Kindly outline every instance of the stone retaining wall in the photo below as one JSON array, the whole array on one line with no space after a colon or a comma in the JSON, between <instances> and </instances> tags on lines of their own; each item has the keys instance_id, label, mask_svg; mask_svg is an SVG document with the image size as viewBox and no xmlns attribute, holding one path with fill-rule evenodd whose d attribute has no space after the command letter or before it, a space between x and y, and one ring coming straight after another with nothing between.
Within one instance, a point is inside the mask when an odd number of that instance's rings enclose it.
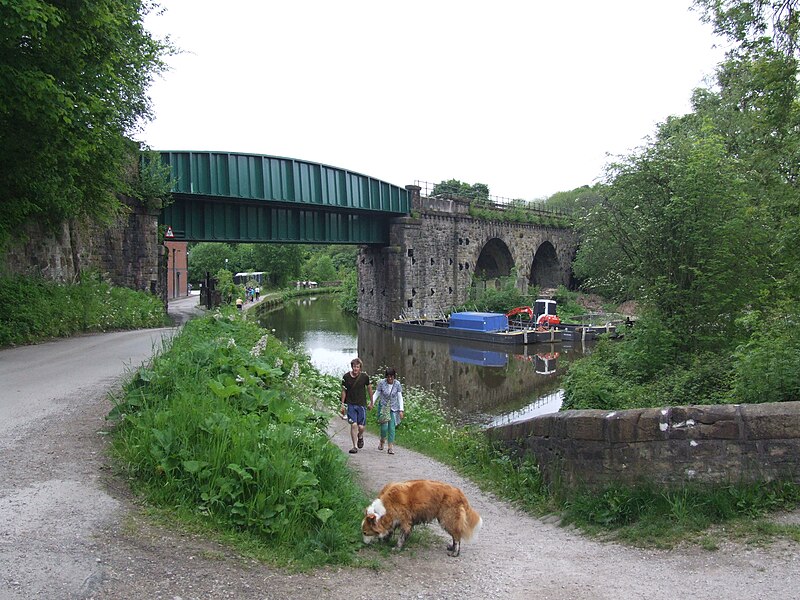
<instances>
[{"instance_id":1,"label":"stone retaining wall","mask_svg":"<svg viewBox=\"0 0 800 600\"><path fill-rule=\"evenodd\" d=\"M145 210L138 201L122 198L125 207L112 223L64 222L57 232L46 231L35 222L27 227L24 241L10 247L1 259L3 272L11 274L38 275L50 280L62 282L75 282L81 270L96 270L113 285L150 292L160 297L166 304L166 256L158 230L158 213Z\"/></svg>"},{"instance_id":2,"label":"stone retaining wall","mask_svg":"<svg viewBox=\"0 0 800 600\"><path fill-rule=\"evenodd\" d=\"M535 417L526 421L488 430L489 437L501 442L517 456L526 455L534 457L548 481L556 481L568 487L603 487L613 483L632 484L646 482L675 487L687 483L716 484L730 482L762 482L786 478L800 484L800 401L751 405L713 405L615 411L591 410L573 410Z\"/></svg>"}]
</instances>

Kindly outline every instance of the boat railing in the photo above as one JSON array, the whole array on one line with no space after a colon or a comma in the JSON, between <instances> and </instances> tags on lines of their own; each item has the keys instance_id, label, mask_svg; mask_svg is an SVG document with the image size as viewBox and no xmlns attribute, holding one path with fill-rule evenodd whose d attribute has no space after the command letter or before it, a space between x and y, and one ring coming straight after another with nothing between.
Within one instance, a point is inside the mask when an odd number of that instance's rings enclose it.
<instances>
[{"instance_id":1,"label":"boat railing","mask_svg":"<svg viewBox=\"0 0 800 600\"><path fill-rule=\"evenodd\" d=\"M430 314L425 313L418 309L411 309L400 313L399 320L411 323L427 324L446 325L449 320L449 313L441 309L434 311Z\"/></svg>"},{"instance_id":2,"label":"boat railing","mask_svg":"<svg viewBox=\"0 0 800 600\"><path fill-rule=\"evenodd\" d=\"M587 313L582 315L578 315L570 319L571 322L575 322L584 325L594 326L592 327L615 325L625 322L625 317L617 313L598 312L594 313Z\"/></svg>"}]
</instances>

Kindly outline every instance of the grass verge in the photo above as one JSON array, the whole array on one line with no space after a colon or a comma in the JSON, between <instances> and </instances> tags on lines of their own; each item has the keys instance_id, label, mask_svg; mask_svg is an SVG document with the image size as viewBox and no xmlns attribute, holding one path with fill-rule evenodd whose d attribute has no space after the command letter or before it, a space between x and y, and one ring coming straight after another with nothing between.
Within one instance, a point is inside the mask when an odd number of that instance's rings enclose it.
<instances>
[{"instance_id":1,"label":"grass verge","mask_svg":"<svg viewBox=\"0 0 800 600\"><path fill-rule=\"evenodd\" d=\"M134 489L165 514L176 517L183 526L234 546L244 554L297 570L325 564L375 566L381 551L362 554L359 527L363 508L369 501L358 486L342 452L326 437L327 421L339 405L339 379L319 374L303 355L291 351L235 310L228 309L189 322L149 366L138 370L124 388L110 416L118 421L112 446L119 465L131 479ZM729 486L712 490L688 489L671 492L643 487L567 493L546 485L534 461L514 459L490 443L479 429L450 426L435 394L419 389L405 388L406 417L398 430L397 443L421 452L451 466L492 493L536 515L556 513L588 533L637 545L668 547L687 540L713 551L724 536L760 542L779 536L800 539L798 526L771 524L762 518L770 511L795 508L800 500L797 486L788 483L769 486ZM367 427L378 431L372 412Z\"/></svg>"},{"instance_id":2,"label":"grass verge","mask_svg":"<svg viewBox=\"0 0 800 600\"><path fill-rule=\"evenodd\" d=\"M317 410L318 398L339 393L330 380L319 375L303 356L291 352L257 326L230 309L190 321L149 366L136 372L117 399L110 417L119 422L114 431L113 451L119 465L131 479L135 490L156 507L167 507L185 523L206 526L262 548L277 565L300 569L327 563L354 564L360 543L359 529L363 508L368 502L355 481L340 450L329 441L326 430L329 412Z\"/></svg>"},{"instance_id":3,"label":"grass verge","mask_svg":"<svg viewBox=\"0 0 800 600\"><path fill-rule=\"evenodd\" d=\"M101 280L96 273L84 273L79 284L61 284L40 278L18 276L0 277L0 306L6 307L0 314L0 347L34 343L56 337L64 337L83 332L98 332L122 329L132 329L164 326L167 321L163 303L151 294L113 286Z\"/></svg>"}]
</instances>

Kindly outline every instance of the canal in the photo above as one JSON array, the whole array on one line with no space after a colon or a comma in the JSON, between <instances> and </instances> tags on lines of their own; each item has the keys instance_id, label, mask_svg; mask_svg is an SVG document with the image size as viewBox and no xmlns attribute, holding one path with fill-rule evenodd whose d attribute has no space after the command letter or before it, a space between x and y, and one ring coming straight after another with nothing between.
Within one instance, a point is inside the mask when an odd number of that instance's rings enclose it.
<instances>
[{"instance_id":1,"label":"canal","mask_svg":"<svg viewBox=\"0 0 800 600\"><path fill-rule=\"evenodd\" d=\"M444 407L453 421L461 423L504 424L559 410L561 403L560 381L566 363L591 351L590 343L577 342L521 346L510 349L500 346L474 346L462 341L394 333L389 329L362 322L340 310L334 294L296 298L278 309L258 311L258 320L263 327L275 330L275 335L290 347L303 349L317 370L339 377L349 369L351 358L360 356L369 375L380 374L387 365L396 368L401 383L431 390L442 398Z\"/></svg>"}]
</instances>

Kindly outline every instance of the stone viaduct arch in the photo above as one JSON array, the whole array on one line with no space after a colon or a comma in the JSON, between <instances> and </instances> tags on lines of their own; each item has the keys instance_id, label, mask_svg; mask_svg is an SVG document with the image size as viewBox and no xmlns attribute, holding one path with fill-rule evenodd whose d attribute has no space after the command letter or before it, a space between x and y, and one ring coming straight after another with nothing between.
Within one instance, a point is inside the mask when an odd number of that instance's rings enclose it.
<instances>
[{"instance_id":1,"label":"stone viaduct arch","mask_svg":"<svg viewBox=\"0 0 800 600\"><path fill-rule=\"evenodd\" d=\"M516 270L518 288L524 292L531 286L550 287L569 284L577 240L573 231L569 229L511 222L487 221L473 218L468 213L468 203L455 199L437 199L412 196L412 210L415 216L395 218L390 225L390 246L362 246L358 259L359 295L359 318L385 326L401 315L432 315L449 312L451 307L466 303L474 275L480 273L495 277L506 276Z\"/></svg>"}]
</instances>

